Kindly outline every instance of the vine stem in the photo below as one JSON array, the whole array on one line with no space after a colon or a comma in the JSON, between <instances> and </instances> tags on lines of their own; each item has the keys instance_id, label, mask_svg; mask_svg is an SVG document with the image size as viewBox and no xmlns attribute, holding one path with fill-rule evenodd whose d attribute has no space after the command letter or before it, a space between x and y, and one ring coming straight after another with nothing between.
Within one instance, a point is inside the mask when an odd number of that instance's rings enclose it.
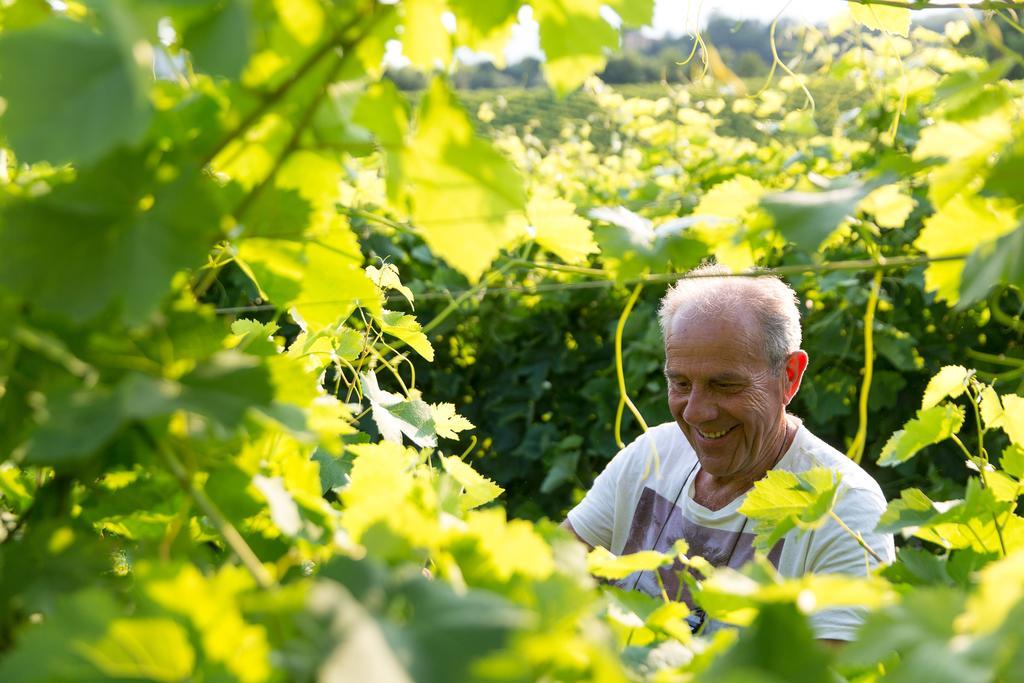
<instances>
[{"instance_id":1,"label":"vine stem","mask_svg":"<svg viewBox=\"0 0 1024 683\"><path fill-rule=\"evenodd\" d=\"M259 587L265 589L274 587L276 583L262 563L237 530L202 489L196 486L186 468L166 443L157 440L145 426L138 424L137 428L144 441L161 457L179 484L213 525L227 544L253 577Z\"/></svg>"},{"instance_id":2,"label":"vine stem","mask_svg":"<svg viewBox=\"0 0 1024 683\"><path fill-rule=\"evenodd\" d=\"M864 540L860 533L854 531L836 514L834 510L830 510L829 514L834 521L846 532L854 538L862 548L876 560L879 564L884 564L885 560L872 549Z\"/></svg>"},{"instance_id":3,"label":"vine stem","mask_svg":"<svg viewBox=\"0 0 1024 683\"><path fill-rule=\"evenodd\" d=\"M861 463L866 443L868 419L868 402L873 376L874 351L873 346L873 324L879 298L883 272L880 270L875 272L863 320L864 326L864 372L858 406L859 423L857 432L847 454L856 463Z\"/></svg>"},{"instance_id":4,"label":"vine stem","mask_svg":"<svg viewBox=\"0 0 1024 683\"><path fill-rule=\"evenodd\" d=\"M624 406L628 406L631 412L645 433L649 428L639 411L628 396L625 383L622 354L622 340L625 323L635 304L638 299L643 287L643 283L639 283L635 287L617 323L615 338L615 360L618 386L620 393L620 398L616 414L614 429L614 435L615 441L619 448L624 448L625 446L621 438L621 423Z\"/></svg>"}]
</instances>

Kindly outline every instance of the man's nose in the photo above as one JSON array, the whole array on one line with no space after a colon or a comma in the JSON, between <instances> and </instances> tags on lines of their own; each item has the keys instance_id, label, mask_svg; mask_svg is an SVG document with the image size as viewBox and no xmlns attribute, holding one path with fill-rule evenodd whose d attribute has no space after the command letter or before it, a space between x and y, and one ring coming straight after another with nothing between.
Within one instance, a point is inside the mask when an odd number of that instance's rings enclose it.
<instances>
[{"instance_id":1,"label":"man's nose","mask_svg":"<svg viewBox=\"0 0 1024 683\"><path fill-rule=\"evenodd\" d=\"M684 421L691 425L697 426L713 420L717 417L718 412L717 407L711 396L705 392L696 388L692 388L686 404L683 410L682 415Z\"/></svg>"}]
</instances>

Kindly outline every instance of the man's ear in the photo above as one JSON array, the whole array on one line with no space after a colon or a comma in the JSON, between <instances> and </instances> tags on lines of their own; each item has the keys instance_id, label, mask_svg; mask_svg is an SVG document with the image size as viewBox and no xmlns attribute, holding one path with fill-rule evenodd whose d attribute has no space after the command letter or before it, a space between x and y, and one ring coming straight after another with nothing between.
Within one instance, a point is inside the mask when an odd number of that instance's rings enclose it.
<instances>
[{"instance_id":1,"label":"man's ear","mask_svg":"<svg viewBox=\"0 0 1024 683\"><path fill-rule=\"evenodd\" d=\"M803 376L808 364L809 358L807 353L802 350L797 350L789 355L786 360L784 368L785 378L785 401L787 405L793 399L800 387Z\"/></svg>"}]
</instances>

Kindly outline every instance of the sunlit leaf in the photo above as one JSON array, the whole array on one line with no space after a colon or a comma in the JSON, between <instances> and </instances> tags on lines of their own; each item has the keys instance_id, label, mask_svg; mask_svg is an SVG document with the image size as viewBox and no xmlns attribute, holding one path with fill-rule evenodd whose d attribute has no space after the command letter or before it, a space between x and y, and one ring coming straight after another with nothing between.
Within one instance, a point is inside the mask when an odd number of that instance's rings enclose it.
<instances>
[{"instance_id":1,"label":"sunlit leaf","mask_svg":"<svg viewBox=\"0 0 1024 683\"><path fill-rule=\"evenodd\" d=\"M473 429L474 425L467 419L457 413L454 405L450 403L437 403L435 404L430 404L430 408L435 429L438 436L450 439L458 439L458 433L469 429Z\"/></svg>"},{"instance_id":2,"label":"sunlit leaf","mask_svg":"<svg viewBox=\"0 0 1024 683\"><path fill-rule=\"evenodd\" d=\"M1016 394L1006 394L1001 396L1002 405L1004 409L1002 427L1009 437L1012 443L1020 446L1024 446L1024 398Z\"/></svg>"},{"instance_id":3,"label":"sunlit leaf","mask_svg":"<svg viewBox=\"0 0 1024 683\"><path fill-rule=\"evenodd\" d=\"M194 677L196 656L185 628L170 618L125 617L113 598L98 588L91 588L58 599L54 612L21 634L15 646L0 662L0 678L28 683L59 680L107 680L116 678L173 681Z\"/></svg>"},{"instance_id":4,"label":"sunlit leaf","mask_svg":"<svg viewBox=\"0 0 1024 683\"><path fill-rule=\"evenodd\" d=\"M947 398L955 399L964 393L966 386L966 381L971 374L964 366L955 365L942 367L930 380L923 395L921 409L926 410L935 406Z\"/></svg>"},{"instance_id":5,"label":"sunlit leaf","mask_svg":"<svg viewBox=\"0 0 1024 683\"><path fill-rule=\"evenodd\" d=\"M400 5L404 16L402 24L404 30L401 35L403 53L418 69L431 70L437 62L444 64L450 59L452 39L441 21L441 16L447 9L445 0L407 0Z\"/></svg>"},{"instance_id":6,"label":"sunlit leaf","mask_svg":"<svg viewBox=\"0 0 1024 683\"><path fill-rule=\"evenodd\" d=\"M564 95L575 89L591 74L601 70L606 62L605 51L617 48L617 32L599 13L602 3L595 0L538 0L532 4L535 18L540 26L540 45L546 56L543 66L545 78L557 94Z\"/></svg>"},{"instance_id":7,"label":"sunlit leaf","mask_svg":"<svg viewBox=\"0 0 1024 683\"><path fill-rule=\"evenodd\" d=\"M893 466L908 460L924 447L943 441L959 431L964 421L964 413L961 407L946 403L918 411L917 417L909 421L889 438L882 450L877 464L884 466Z\"/></svg>"},{"instance_id":8,"label":"sunlit leaf","mask_svg":"<svg viewBox=\"0 0 1024 683\"><path fill-rule=\"evenodd\" d=\"M780 539L793 528L814 529L822 525L832 510L839 494L839 477L834 473L822 467L798 473L781 470L769 470L766 476L757 482L748 494L738 512L754 521L755 547L767 551Z\"/></svg>"},{"instance_id":9,"label":"sunlit leaf","mask_svg":"<svg viewBox=\"0 0 1024 683\"><path fill-rule=\"evenodd\" d=\"M379 321L381 329L384 333L395 337L403 341L428 361L434 361L434 350L415 317L410 315L399 312L385 310Z\"/></svg>"},{"instance_id":10,"label":"sunlit leaf","mask_svg":"<svg viewBox=\"0 0 1024 683\"><path fill-rule=\"evenodd\" d=\"M588 556L587 561L588 571L595 576L608 579L622 579L637 571L653 570L674 563L674 556L670 554L664 554L653 550L636 552L620 556L615 556L606 549L600 546L594 548Z\"/></svg>"},{"instance_id":11,"label":"sunlit leaf","mask_svg":"<svg viewBox=\"0 0 1024 683\"><path fill-rule=\"evenodd\" d=\"M403 435L420 447L436 447L436 439L430 407L421 400L407 400L403 396L380 389L375 373L369 372L360 376L364 396L370 403L372 416L383 438L397 444L401 444Z\"/></svg>"},{"instance_id":12,"label":"sunlit leaf","mask_svg":"<svg viewBox=\"0 0 1024 683\"><path fill-rule=\"evenodd\" d=\"M394 264L386 263L379 268L371 265L366 267L365 271L368 277L379 287L383 290L394 290L398 292L412 305L414 301L414 297L413 293L409 288L402 284L397 267Z\"/></svg>"},{"instance_id":13,"label":"sunlit leaf","mask_svg":"<svg viewBox=\"0 0 1024 683\"><path fill-rule=\"evenodd\" d=\"M430 249L472 281L477 281L502 248L525 231L526 221L524 213L526 199L522 179L515 167L487 142L475 136L470 119L457 102L442 78L433 80L421 103L416 130L402 155L403 175L411 187L412 218Z\"/></svg>"},{"instance_id":14,"label":"sunlit leaf","mask_svg":"<svg viewBox=\"0 0 1024 683\"><path fill-rule=\"evenodd\" d=\"M441 459L444 470L454 478L463 488L464 492L460 500L460 507L464 510L476 508L493 500L503 493L504 489L477 472L468 464L456 456L442 456Z\"/></svg>"},{"instance_id":15,"label":"sunlit leaf","mask_svg":"<svg viewBox=\"0 0 1024 683\"><path fill-rule=\"evenodd\" d=\"M642 26L651 24L654 16L654 0L613 0L607 4L619 15L625 25L630 26Z\"/></svg>"},{"instance_id":16,"label":"sunlit leaf","mask_svg":"<svg viewBox=\"0 0 1024 683\"><path fill-rule=\"evenodd\" d=\"M907 8L894 7L877 4L862 4L858 2L847 2L850 12L854 19L868 28L879 30L904 37L908 37L911 20L911 10Z\"/></svg>"},{"instance_id":17,"label":"sunlit leaf","mask_svg":"<svg viewBox=\"0 0 1024 683\"><path fill-rule=\"evenodd\" d=\"M966 256L980 243L996 239L1016 228L1015 212L1013 208L995 200L962 194L955 197L939 208L937 212L924 220L922 230L913 245L931 257L961 255ZM928 290L936 292L937 297L956 304L959 294L961 276L964 266L962 260L930 263L925 272L925 282ZM970 232L962 228L966 225L972 226Z\"/></svg>"},{"instance_id":18,"label":"sunlit leaf","mask_svg":"<svg viewBox=\"0 0 1024 683\"><path fill-rule=\"evenodd\" d=\"M960 300L957 307L964 308L986 297L993 287L1004 285L1024 287L1024 225L995 240L981 244L971 253L963 267L960 286Z\"/></svg>"},{"instance_id":19,"label":"sunlit leaf","mask_svg":"<svg viewBox=\"0 0 1024 683\"><path fill-rule=\"evenodd\" d=\"M900 186L896 184L891 184L879 188L873 191L864 198L857 207L860 210L872 215L876 224L884 228L898 228L903 226L916 205L916 201L910 196L901 192Z\"/></svg>"},{"instance_id":20,"label":"sunlit leaf","mask_svg":"<svg viewBox=\"0 0 1024 683\"><path fill-rule=\"evenodd\" d=\"M483 3L472 0L448 0L448 5L456 16L456 36L460 44L477 51L486 53L493 57L495 65L499 68L504 68L505 64L504 48L516 23L516 16L521 4L515 0L499 0Z\"/></svg>"},{"instance_id":21,"label":"sunlit leaf","mask_svg":"<svg viewBox=\"0 0 1024 683\"><path fill-rule=\"evenodd\" d=\"M596 253L598 249L587 220L576 214L576 206L571 202L560 198L549 188L543 187L535 190L527 205L527 215L533 237L542 248L553 253L568 264L585 263L589 254Z\"/></svg>"},{"instance_id":22,"label":"sunlit leaf","mask_svg":"<svg viewBox=\"0 0 1024 683\"><path fill-rule=\"evenodd\" d=\"M138 593L143 603L140 607L143 613L154 610L164 613L180 615L197 635L203 658L211 670L223 670L239 681L254 682L264 680L270 675L270 647L264 626L247 622L241 612L238 600L242 594L253 589L253 579L244 568L229 565L224 566L210 576L204 576L195 566L155 565L146 563L136 568ZM181 598L185 595L189 596L188 601Z\"/></svg>"}]
</instances>

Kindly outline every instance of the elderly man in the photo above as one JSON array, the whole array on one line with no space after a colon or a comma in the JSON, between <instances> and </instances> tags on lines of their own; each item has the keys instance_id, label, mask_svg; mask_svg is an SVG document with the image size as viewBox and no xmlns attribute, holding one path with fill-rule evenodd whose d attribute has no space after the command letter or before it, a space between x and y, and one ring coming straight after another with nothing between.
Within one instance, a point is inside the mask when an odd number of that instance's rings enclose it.
<instances>
[{"instance_id":1,"label":"elderly man","mask_svg":"<svg viewBox=\"0 0 1024 683\"><path fill-rule=\"evenodd\" d=\"M678 538L687 540L690 554L702 556L716 566L739 567L753 557L751 523L738 511L748 490L772 468L797 472L824 466L842 476L836 514L887 562L894 558L893 536L873 532L886 503L877 482L846 456L819 439L785 409L799 389L809 359L801 344L797 299L793 290L776 277L727 277L729 271L715 266L702 266L671 287L663 299L659 314L666 352L665 373L668 385L668 402L674 421L651 429L618 454L597 479L583 501L571 511L563 525L589 546L603 546L615 554L668 549ZM804 533L790 531L767 555L783 576L794 577L809 573L866 574L866 553L849 533L831 520L819 529ZM818 639L850 641L863 618L857 609L832 609L814 615L810 622ZM660 596L660 589L653 572L640 572L622 581L623 586ZM667 568L660 571L668 595L680 595L676 571ZM656 453L661 466L653 465Z\"/></svg>"}]
</instances>

